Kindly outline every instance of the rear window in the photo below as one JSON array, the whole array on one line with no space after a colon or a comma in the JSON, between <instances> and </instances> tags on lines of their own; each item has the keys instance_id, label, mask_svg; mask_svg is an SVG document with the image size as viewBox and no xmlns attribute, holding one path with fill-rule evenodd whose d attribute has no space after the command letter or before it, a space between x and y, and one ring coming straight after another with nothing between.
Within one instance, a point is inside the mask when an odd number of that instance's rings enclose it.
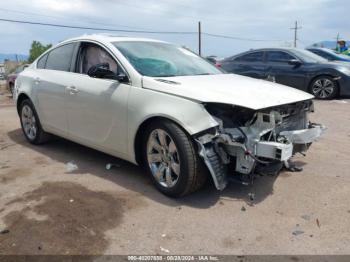
<instances>
[{"instance_id":1,"label":"rear window","mask_svg":"<svg viewBox=\"0 0 350 262\"><path fill-rule=\"evenodd\" d=\"M71 43L59 47L52 50L48 55L45 68L47 69L63 71L70 71L72 57L75 45L75 43Z\"/></svg>"},{"instance_id":2,"label":"rear window","mask_svg":"<svg viewBox=\"0 0 350 262\"><path fill-rule=\"evenodd\" d=\"M47 61L48 54L45 55L38 60L37 64L37 68L40 69L44 69L46 64L46 59Z\"/></svg>"},{"instance_id":3,"label":"rear window","mask_svg":"<svg viewBox=\"0 0 350 262\"><path fill-rule=\"evenodd\" d=\"M289 54L285 52L279 51L271 51L267 53L267 61L270 62L277 62L286 63L292 60L296 58L294 57Z\"/></svg>"},{"instance_id":4,"label":"rear window","mask_svg":"<svg viewBox=\"0 0 350 262\"><path fill-rule=\"evenodd\" d=\"M263 52L252 52L254 53L250 53L242 56L238 58L238 61L247 62L262 62L263 60Z\"/></svg>"}]
</instances>

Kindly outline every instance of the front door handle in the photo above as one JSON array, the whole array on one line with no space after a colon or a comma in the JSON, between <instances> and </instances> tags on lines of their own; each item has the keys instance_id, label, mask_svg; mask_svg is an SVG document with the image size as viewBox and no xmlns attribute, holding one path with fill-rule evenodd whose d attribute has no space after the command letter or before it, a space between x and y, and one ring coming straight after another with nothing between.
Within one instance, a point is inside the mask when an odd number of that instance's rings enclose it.
<instances>
[{"instance_id":1,"label":"front door handle","mask_svg":"<svg viewBox=\"0 0 350 262\"><path fill-rule=\"evenodd\" d=\"M67 89L70 93L70 94L74 95L72 94L76 94L80 91L74 86L71 86L67 87Z\"/></svg>"}]
</instances>

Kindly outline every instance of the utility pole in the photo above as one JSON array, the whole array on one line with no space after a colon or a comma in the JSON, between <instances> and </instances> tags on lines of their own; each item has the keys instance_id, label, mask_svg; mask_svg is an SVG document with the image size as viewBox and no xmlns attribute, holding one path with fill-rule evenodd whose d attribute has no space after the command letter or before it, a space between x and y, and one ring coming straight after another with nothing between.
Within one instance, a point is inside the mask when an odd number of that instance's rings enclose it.
<instances>
[{"instance_id":1,"label":"utility pole","mask_svg":"<svg viewBox=\"0 0 350 262\"><path fill-rule=\"evenodd\" d=\"M338 43L340 39L340 35L338 32L336 39L336 51L338 48Z\"/></svg>"},{"instance_id":2,"label":"utility pole","mask_svg":"<svg viewBox=\"0 0 350 262\"><path fill-rule=\"evenodd\" d=\"M298 30L301 29L302 29L302 27L298 27L298 23L299 22L295 21L295 26L296 27L292 28L289 29L294 30L294 46L296 49L297 45L298 35Z\"/></svg>"},{"instance_id":3,"label":"utility pole","mask_svg":"<svg viewBox=\"0 0 350 262\"><path fill-rule=\"evenodd\" d=\"M202 44L201 33L201 23L199 20L198 25L198 53L200 57L201 55Z\"/></svg>"}]
</instances>

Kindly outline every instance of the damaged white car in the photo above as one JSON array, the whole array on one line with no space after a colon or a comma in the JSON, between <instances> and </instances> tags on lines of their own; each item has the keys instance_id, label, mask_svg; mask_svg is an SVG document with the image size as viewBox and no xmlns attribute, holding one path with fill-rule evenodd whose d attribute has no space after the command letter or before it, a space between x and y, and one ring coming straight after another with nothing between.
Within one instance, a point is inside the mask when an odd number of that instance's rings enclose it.
<instances>
[{"instance_id":1,"label":"damaged white car","mask_svg":"<svg viewBox=\"0 0 350 262\"><path fill-rule=\"evenodd\" d=\"M231 178L247 183L254 174L278 173L283 166L291 169L289 159L297 153L304 153L321 134L324 127L308 121L308 114L313 111L312 96L299 90L260 80L224 73L197 55L181 47L155 40L99 35L90 35L67 40L48 50L17 78L15 88L18 110L24 135L32 144L40 144L49 139L51 133L146 167L156 187L166 195L174 197L183 196L200 188L210 176L218 190L223 190Z\"/></svg>"}]
</instances>

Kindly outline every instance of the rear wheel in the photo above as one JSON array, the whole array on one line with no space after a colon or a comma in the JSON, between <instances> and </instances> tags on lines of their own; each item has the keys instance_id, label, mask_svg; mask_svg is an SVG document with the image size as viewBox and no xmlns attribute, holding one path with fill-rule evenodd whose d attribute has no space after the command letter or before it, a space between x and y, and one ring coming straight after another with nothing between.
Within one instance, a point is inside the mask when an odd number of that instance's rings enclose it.
<instances>
[{"instance_id":1,"label":"rear wheel","mask_svg":"<svg viewBox=\"0 0 350 262\"><path fill-rule=\"evenodd\" d=\"M311 84L310 89L311 92L316 98L325 100L326 99L331 99L335 97L338 93L338 88L339 90L338 84L334 79L328 76L320 76L315 79Z\"/></svg>"},{"instance_id":2,"label":"rear wheel","mask_svg":"<svg viewBox=\"0 0 350 262\"><path fill-rule=\"evenodd\" d=\"M9 83L9 88L13 98L14 95L14 83Z\"/></svg>"},{"instance_id":3,"label":"rear wheel","mask_svg":"<svg viewBox=\"0 0 350 262\"><path fill-rule=\"evenodd\" d=\"M21 102L20 109L20 119L23 133L28 141L33 144L40 144L46 142L50 137L50 135L43 130L33 104L32 103L29 99L26 99Z\"/></svg>"},{"instance_id":4,"label":"rear wheel","mask_svg":"<svg viewBox=\"0 0 350 262\"><path fill-rule=\"evenodd\" d=\"M178 126L170 121L165 120L154 122L146 129L143 145L143 154L144 162L149 170L150 175L153 182L159 191L171 197L180 197L195 191L199 189L206 181L207 174L200 159L193 143L189 136Z\"/></svg>"}]
</instances>

